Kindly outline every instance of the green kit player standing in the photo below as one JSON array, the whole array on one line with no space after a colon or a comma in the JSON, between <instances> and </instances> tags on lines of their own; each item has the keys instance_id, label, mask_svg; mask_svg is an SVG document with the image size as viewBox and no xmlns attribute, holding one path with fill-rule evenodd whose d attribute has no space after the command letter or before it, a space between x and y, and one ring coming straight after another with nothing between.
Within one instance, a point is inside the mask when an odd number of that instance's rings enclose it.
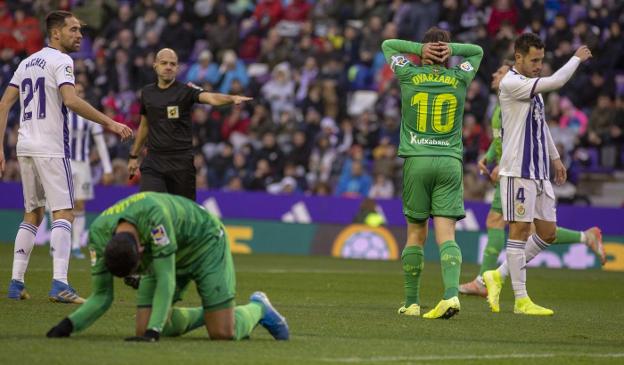
<instances>
[{"instance_id":1,"label":"green kit player standing","mask_svg":"<svg viewBox=\"0 0 624 365\"><path fill-rule=\"evenodd\" d=\"M205 325L211 339L236 340L248 337L257 324L261 324L278 340L288 340L289 332L286 321L272 306L263 292L252 293L250 304L234 307L235 287L235 276L233 262L224 228L220 221L194 202L183 197L151 192L143 192L128 197L103 212L91 225L88 246L91 253L93 292L84 304L48 332L47 337L67 337L72 333L84 330L105 313L113 302L113 276L125 277L133 273L142 274L137 296L136 336L125 339L132 341L157 341L160 336L178 336ZM189 308L172 308L172 304L180 299L191 280L195 282L203 307Z\"/></svg>"},{"instance_id":2,"label":"green kit player standing","mask_svg":"<svg viewBox=\"0 0 624 365\"><path fill-rule=\"evenodd\" d=\"M486 154L479 162L480 173L490 176L491 181L496 185L493 200L486 221L488 241L483 253L483 258L479 274L474 280L460 285L459 292L466 295L475 295L487 297L487 291L483 278L483 272L496 269L499 255L505 243L505 224L503 217L497 166L490 172L486 166L493 163L498 165L502 154L501 129L502 131L500 103L497 103L492 115L491 124L493 139ZM592 227L584 231L577 231L556 227L556 240L551 244L559 244L584 243L599 257L602 264L606 263L606 257L602 242L601 230L597 227ZM492 90L498 93L500 81L510 69L509 65L503 64L492 76ZM501 279L505 279L508 274L506 264L501 271Z\"/></svg>"},{"instance_id":3,"label":"green kit player standing","mask_svg":"<svg viewBox=\"0 0 624 365\"><path fill-rule=\"evenodd\" d=\"M445 290L443 298L434 309L424 314L424 318L450 318L459 311L458 289L462 258L460 249L455 240L455 222L465 216L463 203L462 134L463 113L466 90L478 70L483 54L481 47L475 45L450 43L450 33L433 27L424 35L423 44L399 40L387 40L382 43L382 51L400 83L402 102L402 112L399 156L405 158L403 169L403 211L408 223L407 242L401 256L405 283L405 305L399 309L398 314L420 316L419 284L424 262L423 248L427 237L429 217L433 217L436 241L439 247L443 281ZM450 55L463 56L465 61L452 69L444 66ZM422 57L423 66L412 64L403 54L415 54Z\"/></svg>"}]
</instances>

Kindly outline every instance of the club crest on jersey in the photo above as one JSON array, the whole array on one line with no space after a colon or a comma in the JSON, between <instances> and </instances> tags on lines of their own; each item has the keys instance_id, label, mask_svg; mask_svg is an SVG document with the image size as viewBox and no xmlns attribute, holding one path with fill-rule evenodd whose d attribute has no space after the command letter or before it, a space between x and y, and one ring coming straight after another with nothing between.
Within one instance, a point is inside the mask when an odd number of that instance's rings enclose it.
<instances>
[{"instance_id":1,"label":"club crest on jersey","mask_svg":"<svg viewBox=\"0 0 624 365\"><path fill-rule=\"evenodd\" d=\"M95 266L97 261L97 255L95 250L91 248L89 248L90 262L91 266Z\"/></svg>"},{"instance_id":2,"label":"club crest on jersey","mask_svg":"<svg viewBox=\"0 0 624 365\"><path fill-rule=\"evenodd\" d=\"M526 211L526 210L523 204L521 203L516 203L515 210L515 212L518 217L522 217L525 215Z\"/></svg>"},{"instance_id":3,"label":"club crest on jersey","mask_svg":"<svg viewBox=\"0 0 624 365\"><path fill-rule=\"evenodd\" d=\"M179 118L179 107L177 106L167 106L167 118L170 119L175 119Z\"/></svg>"},{"instance_id":4,"label":"club crest on jersey","mask_svg":"<svg viewBox=\"0 0 624 365\"><path fill-rule=\"evenodd\" d=\"M464 71L469 72L474 70L473 66L467 61L460 64L460 69Z\"/></svg>"},{"instance_id":5,"label":"club crest on jersey","mask_svg":"<svg viewBox=\"0 0 624 365\"><path fill-rule=\"evenodd\" d=\"M400 55L398 56L392 56L391 68L394 70L396 66L401 67L402 67L406 66L409 62L409 60L404 56Z\"/></svg>"},{"instance_id":6,"label":"club crest on jersey","mask_svg":"<svg viewBox=\"0 0 624 365\"><path fill-rule=\"evenodd\" d=\"M163 225L158 225L157 227L151 230L151 236L155 244L159 246L164 246L170 243L170 241L168 237L165 229Z\"/></svg>"}]
</instances>

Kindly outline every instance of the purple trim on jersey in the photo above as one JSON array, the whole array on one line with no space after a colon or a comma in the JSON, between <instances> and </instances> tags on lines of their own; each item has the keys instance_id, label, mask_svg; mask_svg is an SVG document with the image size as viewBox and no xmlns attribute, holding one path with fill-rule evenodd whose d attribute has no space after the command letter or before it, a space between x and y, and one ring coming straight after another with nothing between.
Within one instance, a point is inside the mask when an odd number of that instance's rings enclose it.
<instances>
[{"instance_id":1,"label":"purple trim on jersey","mask_svg":"<svg viewBox=\"0 0 624 365\"><path fill-rule=\"evenodd\" d=\"M75 160L76 146L76 133L75 133L77 126L77 115L76 113L72 113L72 119L71 117L72 127L72 131L75 131L72 135L71 147L71 151L70 155L72 160Z\"/></svg>"},{"instance_id":2,"label":"purple trim on jersey","mask_svg":"<svg viewBox=\"0 0 624 365\"><path fill-rule=\"evenodd\" d=\"M59 90L62 86L67 85L75 86L75 84L71 82L64 82L59 85L58 86Z\"/></svg>"},{"instance_id":3,"label":"purple trim on jersey","mask_svg":"<svg viewBox=\"0 0 624 365\"><path fill-rule=\"evenodd\" d=\"M63 163L65 171L69 194L70 194L71 207L73 210L74 206L74 193L73 180L70 162L67 158L63 158Z\"/></svg>"},{"instance_id":4,"label":"purple trim on jersey","mask_svg":"<svg viewBox=\"0 0 624 365\"><path fill-rule=\"evenodd\" d=\"M531 125L533 104L532 103L525 121L525 135L524 140L523 155L521 173L521 177L529 179L531 178L531 158L530 154L531 148Z\"/></svg>"},{"instance_id":5,"label":"purple trim on jersey","mask_svg":"<svg viewBox=\"0 0 624 365\"><path fill-rule=\"evenodd\" d=\"M531 90L530 97L531 98L533 98L535 94L534 94L536 87L537 83L540 79L541 78L537 78L534 83Z\"/></svg>"},{"instance_id":6,"label":"purple trim on jersey","mask_svg":"<svg viewBox=\"0 0 624 365\"><path fill-rule=\"evenodd\" d=\"M61 109L63 117L63 134L64 148L65 158L70 158L71 154L70 152L69 139L68 118L68 111L65 105L62 102L61 107Z\"/></svg>"},{"instance_id":7,"label":"purple trim on jersey","mask_svg":"<svg viewBox=\"0 0 624 365\"><path fill-rule=\"evenodd\" d=\"M12 83L9 83L8 86L12 86L18 89L19 89L19 86Z\"/></svg>"},{"instance_id":8,"label":"purple trim on jersey","mask_svg":"<svg viewBox=\"0 0 624 365\"><path fill-rule=\"evenodd\" d=\"M530 110L532 127L532 148L531 148L533 164L534 172L534 178L539 178L541 175L541 170L539 164L539 144L538 139L539 125L539 121L533 117L534 113L535 105L534 100L531 101L531 106Z\"/></svg>"}]
</instances>

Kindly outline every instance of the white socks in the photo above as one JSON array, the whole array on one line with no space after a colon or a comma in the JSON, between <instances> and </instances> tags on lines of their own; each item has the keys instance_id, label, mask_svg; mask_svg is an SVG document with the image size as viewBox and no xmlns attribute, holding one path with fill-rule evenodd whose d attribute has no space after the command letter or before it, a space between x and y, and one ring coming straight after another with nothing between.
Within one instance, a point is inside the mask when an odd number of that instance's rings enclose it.
<instances>
[{"instance_id":1,"label":"white socks","mask_svg":"<svg viewBox=\"0 0 624 365\"><path fill-rule=\"evenodd\" d=\"M85 211L74 211L74 220L72 226L72 247L71 245L72 250L80 248L81 238L83 233L85 229L86 222L85 215Z\"/></svg>"},{"instance_id":2,"label":"white socks","mask_svg":"<svg viewBox=\"0 0 624 365\"><path fill-rule=\"evenodd\" d=\"M523 266L530 261L542 251L551 245L541 239L537 234L533 234L528 239L524 247L524 262ZM497 269L503 280L510 274L509 253L510 243L512 243L511 247L518 248L517 244L522 244L522 241L508 240L507 249L507 260ZM521 270L525 273L520 276L523 283L526 282L526 271L524 268ZM522 260L515 251L511 254L515 256L517 260ZM519 290L526 294L525 284L523 284L524 288ZM512 279L512 287L513 285L513 277ZM515 287L513 292L516 292Z\"/></svg>"},{"instance_id":3,"label":"white socks","mask_svg":"<svg viewBox=\"0 0 624 365\"><path fill-rule=\"evenodd\" d=\"M528 296L526 289L526 269L525 242L514 240L508 240L506 250L507 262L511 278L513 291L516 299L524 298Z\"/></svg>"},{"instance_id":4,"label":"white socks","mask_svg":"<svg viewBox=\"0 0 624 365\"><path fill-rule=\"evenodd\" d=\"M34 225L24 222L22 222L19 227L15 242L14 256L12 274L12 279L24 282L24 275L27 269L31 252L34 246L34 242L38 227Z\"/></svg>"},{"instance_id":5,"label":"white socks","mask_svg":"<svg viewBox=\"0 0 624 365\"><path fill-rule=\"evenodd\" d=\"M62 219L58 219L53 222L52 226L50 244L53 257L53 279L68 284L67 280L67 276L71 246L71 235L72 225L69 221Z\"/></svg>"}]
</instances>

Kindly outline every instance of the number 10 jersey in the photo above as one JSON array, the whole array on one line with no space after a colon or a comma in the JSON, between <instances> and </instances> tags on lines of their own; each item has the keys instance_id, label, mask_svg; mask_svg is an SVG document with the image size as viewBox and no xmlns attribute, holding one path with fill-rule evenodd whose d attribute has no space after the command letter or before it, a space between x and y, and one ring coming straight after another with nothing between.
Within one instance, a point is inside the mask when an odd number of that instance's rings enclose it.
<instances>
[{"instance_id":1,"label":"number 10 jersey","mask_svg":"<svg viewBox=\"0 0 624 365\"><path fill-rule=\"evenodd\" d=\"M70 56L50 47L45 47L23 60L19 65L11 80L9 85L18 89L21 110L20 117L20 124L18 132L17 151L17 156L55 157L66 158L70 157L67 109L63 103L60 87L66 84L74 85L73 61Z\"/></svg>"}]
</instances>

